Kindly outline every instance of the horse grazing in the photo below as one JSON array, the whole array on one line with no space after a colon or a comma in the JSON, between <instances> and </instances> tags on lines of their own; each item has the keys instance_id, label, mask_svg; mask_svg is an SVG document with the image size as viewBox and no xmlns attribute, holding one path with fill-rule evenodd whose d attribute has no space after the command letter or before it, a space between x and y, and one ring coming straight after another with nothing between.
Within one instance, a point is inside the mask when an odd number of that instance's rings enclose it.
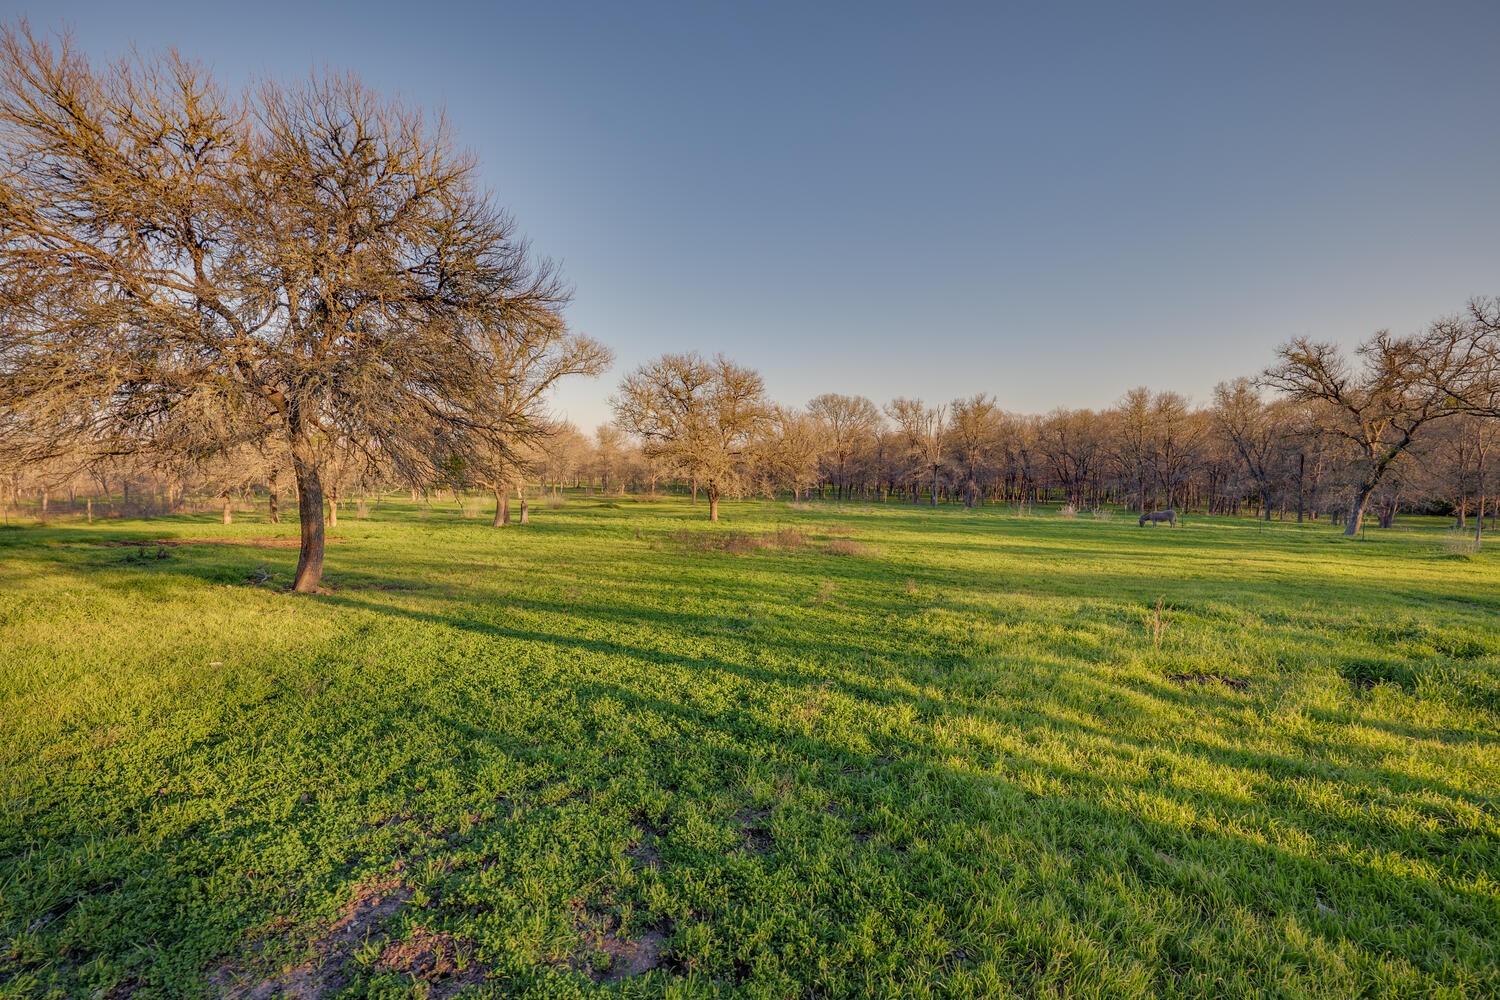
<instances>
[{"instance_id":1,"label":"horse grazing","mask_svg":"<svg viewBox=\"0 0 1500 1000\"><path fill-rule=\"evenodd\" d=\"M1139 526L1145 526L1149 521L1154 527L1157 523L1166 522L1175 528L1177 521L1177 516L1173 508L1161 511L1143 512L1139 519Z\"/></svg>"}]
</instances>

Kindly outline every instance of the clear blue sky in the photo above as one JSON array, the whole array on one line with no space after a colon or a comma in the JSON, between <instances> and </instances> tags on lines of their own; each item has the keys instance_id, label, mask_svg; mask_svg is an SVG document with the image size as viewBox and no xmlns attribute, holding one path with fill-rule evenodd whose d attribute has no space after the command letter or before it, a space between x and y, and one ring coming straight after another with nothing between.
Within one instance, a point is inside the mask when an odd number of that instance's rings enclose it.
<instances>
[{"instance_id":1,"label":"clear blue sky","mask_svg":"<svg viewBox=\"0 0 1500 1000\"><path fill-rule=\"evenodd\" d=\"M664 350L722 351L761 370L778 399L798 403L823 390L944 400L983 389L1016 411L1111 403L1132 384L1178 389L1202 400L1217 380L1263 368L1277 343L1303 333L1350 343L1382 326L1405 332L1479 294L1500 294L1500 3L998 4L527 4L140 3L0 0L8 20L24 13L39 27L70 26L85 50L103 57L173 45L213 66L227 84L329 68L353 70L383 91L445 110L538 251L560 259L577 292L569 320L616 350L616 371L562 392L557 404L587 429L608 413L604 402L624 370Z\"/></svg>"}]
</instances>

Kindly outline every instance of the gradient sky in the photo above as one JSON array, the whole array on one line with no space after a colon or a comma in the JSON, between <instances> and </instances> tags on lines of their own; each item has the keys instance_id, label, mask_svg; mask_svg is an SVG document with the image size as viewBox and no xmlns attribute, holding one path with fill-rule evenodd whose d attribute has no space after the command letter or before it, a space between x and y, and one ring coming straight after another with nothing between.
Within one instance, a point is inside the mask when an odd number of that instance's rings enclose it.
<instances>
[{"instance_id":1,"label":"gradient sky","mask_svg":"<svg viewBox=\"0 0 1500 1000\"><path fill-rule=\"evenodd\" d=\"M987 390L1013 411L1110 404L1130 385L1177 389L1203 401L1217 380L1261 369L1278 343L1302 333L1350 343L1384 326L1404 333L1480 294L1500 294L1500 3L1074 4L682 4L205 3L0 0L6 21L24 14L39 28L69 27L85 50L102 58L175 46L209 64L226 84L347 68L388 94L447 111L461 142L478 154L487 181L541 253L559 259L576 292L569 320L616 350L615 371L561 392L557 406L587 429L607 415L606 399L625 370L665 350L719 351L760 369L777 399L798 404L822 390L943 400Z\"/></svg>"}]
</instances>

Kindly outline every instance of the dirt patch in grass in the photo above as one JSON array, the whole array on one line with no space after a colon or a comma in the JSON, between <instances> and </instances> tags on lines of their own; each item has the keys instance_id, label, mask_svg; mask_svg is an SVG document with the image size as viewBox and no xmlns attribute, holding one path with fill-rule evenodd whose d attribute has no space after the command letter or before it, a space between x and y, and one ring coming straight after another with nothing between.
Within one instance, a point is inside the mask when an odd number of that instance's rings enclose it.
<instances>
[{"instance_id":1,"label":"dirt patch in grass","mask_svg":"<svg viewBox=\"0 0 1500 1000\"><path fill-rule=\"evenodd\" d=\"M378 970L408 976L427 985L427 997L431 1000L454 995L466 987L482 983L486 977L483 969L471 961L462 961L461 943L446 932L435 933L417 926L409 939L388 943L375 963Z\"/></svg>"},{"instance_id":2,"label":"dirt patch in grass","mask_svg":"<svg viewBox=\"0 0 1500 1000\"><path fill-rule=\"evenodd\" d=\"M770 850L773 840L769 827L769 811L761 809L747 808L739 811L733 816L733 820L740 828L745 850L753 854L763 854Z\"/></svg>"},{"instance_id":3,"label":"dirt patch in grass","mask_svg":"<svg viewBox=\"0 0 1500 1000\"><path fill-rule=\"evenodd\" d=\"M1218 684L1236 691L1246 691L1250 685L1249 680L1215 673L1174 673L1167 675L1167 679L1176 684L1184 686L1191 684Z\"/></svg>"},{"instance_id":4,"label":"dirt patch in grass","mask_svg":"<svg viewBox=\"0 0 1500 1000\"><path fill-rule=\"evenodd\" d=\"M585 974L596 983L612 983L642 975L662 966L669 928L647 928L628 938L622 934L617 915L610 912L594 910L575 900L573 905L575 926L580 936L580 947L568 963L570 967Z\"/></svg>"},{"instance_id":5,"label":"dirt patch in grass","mask_svg":"<svg viewBox=\"0 0 1500 1000\"><path fill-rule=\"evenodd\" d=\"M231 967L224 968L210 978L226 1000L269 1000L274 997L288 997L297 1000L312 1000L333 995L348 985L347 967L354 950L404 905L413 893L399 879L392 878L359 885L337 919L315 937L312 943L313 958L261 980L246 982L243 974Z\"/></svg>"},{"instance_id":6,"label":"dirt patch in grass","mask_svg":"<svg viewBox=\"0 0 1500 1000\"><path fill-rule=\"evenodd\" d=\"M661 861L658 844L665 831L654 825L648 823L637 841L624 852L636 868L659 868Z\"/></svg>"}]
</instances>

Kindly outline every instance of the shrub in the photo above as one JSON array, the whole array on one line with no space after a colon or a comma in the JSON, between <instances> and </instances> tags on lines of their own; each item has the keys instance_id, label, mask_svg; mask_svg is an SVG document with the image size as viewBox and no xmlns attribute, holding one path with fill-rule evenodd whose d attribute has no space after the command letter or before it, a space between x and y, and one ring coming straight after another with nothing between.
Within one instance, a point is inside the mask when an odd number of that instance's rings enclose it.
<instances>
[{"instance_id":1,"label":"shrub","mask_svg":"<svg viewBox=\"0 0 1500 1000\"><path fill-rule=\"evenodd\" d=\"M778 527L774 535L775 542L779 547L789 549L802 548L807 542L806 537L797 528L786 526Z\"/></svg>"}]
</instances>

